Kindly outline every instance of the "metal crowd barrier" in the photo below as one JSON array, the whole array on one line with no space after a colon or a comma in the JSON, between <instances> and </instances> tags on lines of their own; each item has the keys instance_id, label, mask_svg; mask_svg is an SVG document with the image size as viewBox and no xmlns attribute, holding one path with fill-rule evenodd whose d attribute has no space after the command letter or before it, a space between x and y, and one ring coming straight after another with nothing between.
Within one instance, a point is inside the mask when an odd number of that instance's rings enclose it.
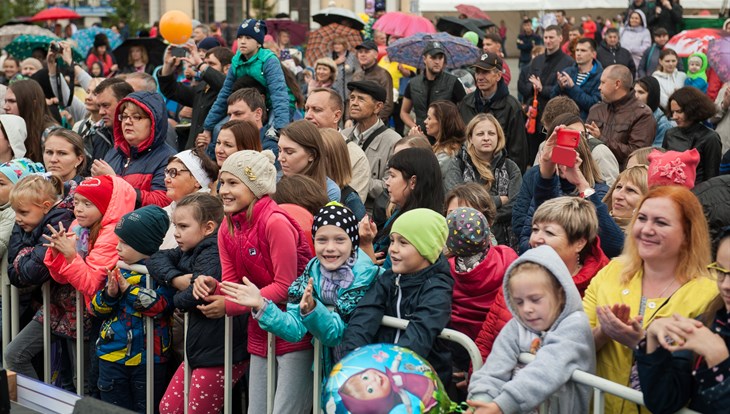
<instances>
[{"instance_id":1,"label":"metal crowd barrier","mask_svg":"<svg viewBox=\"0 0 730 414\"><path fill-rule=\"evenodd\" d=\"M645 406L642 393L633 389L586 372L575 370L571 376L571 380L576 383L589 386L594 389L593 400L593 414L603 414L605 411L605 394L610 394L642 406ZM535 355L527 353L523 353L518 357L521 363L528 364L535 359ZM700 414L687 408L682 408L677 414ZM543 406L540 411L540 414L547 413Z\"/></svg>"},{"instance_id":2,"label":"metal crowd barrier","mask_svg":"<svg viewBox=\"0 0 730 414\"><path fill-rule=\"evenodd\" d=\"M575 371L571 377L572 381L594 388L593 405L594 414L604 414L605 394L610 394L634 403L644 406L643 396L640 392L605 379L582 371ZM18 289L10 284L7 275L7 255L0 265L0 292L2 299L2 342L4 350L19 331ZM232 339L232 318L226 315L225 322L224 394L224 414L232 414ZM276 382L275 335L268 333L267 381L267 414L271 414L273 410ZM480 369L483 364L480 353L476 345L468 336L450 329L444 329L438 337L460 344L468 351L474 371ZM154 401L154 330L153 319L145 316L146 331L153 334L146 337L147 367L147 401ZM314 340L313 386L313 413L321 413L321 361L319 357L322 345L320 341ZM76 344L77 395L83 396L84 370L84 350L83 335L77 335ZM44 382L50 382L50 318L44 318ZM381 325L405 330L409 321L388 316L384 316ZM190 380L190 370L185 351L185 372L184 385L185 413L188 414L188 407ZM85 304L82 294L77 291L77 332L83 332L83 308ZM50 295L50 282L43 284L43 297L44 315L48 315ZM519 356L519 361L526 364L534 361L534 355L524 353ZM146 267L134 265L133 270L147 275ZM185 343L187 339L188 315L186 312L184 327ZM684 408L676 414L699 414L692 410ZM154 413L154 404L147 404L146 413ZM147 288L153 288L152 277L147 277ZM545 412L542 406L540 412Z\"/></svg>"}]
</instances>

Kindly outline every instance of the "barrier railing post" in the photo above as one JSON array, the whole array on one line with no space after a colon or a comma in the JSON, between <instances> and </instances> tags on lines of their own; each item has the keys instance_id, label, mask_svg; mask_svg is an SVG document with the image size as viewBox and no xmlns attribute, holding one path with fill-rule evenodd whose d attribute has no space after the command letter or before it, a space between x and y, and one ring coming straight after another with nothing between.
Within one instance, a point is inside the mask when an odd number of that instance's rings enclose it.
<instances>
[{"instance_id":1,"label":"barrier railing post","mask_svg":"<svg viewBox=\"0 0 730 414\"><path fill-rule=\"evenodd\" d=\"M147 380L146 389L146 414L153 414L155 410L154 387L155 383L154 368L154 359L155 361L154 346L155 335L153 318L147 316L145 317L146 343L146 376ZM152 278L145 268L146 282L146 287L149 291L153 289Z\"/></svg>"},{"instance_id":2,"label":"barrier railing post","mask_svg":"<svg viewBox=\"0 0 730 414\"><path fill-rule=\"evenodd\" d=\"M276 381L276 354L275 337L272 333L268 333L267 360L267 414L272 414L274 405Z\"/></svg>"},{"instance_id":3,"label":"barrier railing post","mask_svg":"<svg viewBox=\"0 0 730 414\"><path fill-rule=\"evenodd\" d=\"M322 362L321 358L323 345L320 340L314 339L314 347L313 354L314 352L313 379L313 413L318 414L321 410L321 398L322 368Z\"/></svg>"},{"instance_id":4,"label":"barrier railing post","mask_svg":"<svg viewBox=\"0 0 730 414\"><path fill-rule=\"evenodd\" d=\"M189 316L189 312L185 312L184 315L183 334L183 338L184 374L184 414L188 414L189 397L190 381L190 370L187 352L187 340L188 330Z\"/></svg>"},{"instance_id":5,"label":"barrier railing post","mask_svg":"<svg viewBox=\"0 0 730 414\"><path fill-rule=\"evenodd\" d=\"M233 378L232 369L233 347L233 318L229 316L225 316L224 329L224 396L224 414L232 414L232 398Z\"/></svg>"},{"instance_id":6,"label":"barrier railing post","mask_svg":"<svg viewBox=\"0 0 730 414\"><path fill-rule=\"evenodd\" d=\"M51 384L51 335L50 320L51 316L50 307L50 281L46 281L42 286L43 314L43 345L44 378L44 382Z\"/></svg>"},{"instance_id":7,"label":"barrier railing post","mask_svg":"<svg viewBox=\"0 0 730 414\"><path fill-rule=\"evenodd\" d=\"M18 288L14 286L10 287L11 312L11 339L14 339L19 333L20 329L20 325L19 304L20 304Z\"/></svg>"},{"instance_id":8,"label":"barrier railing post","mask_svg":"<svg viewBox=\"0 0 730 414\"><path fill-rule=\"evenodd\" d=\"M2 263L0 263L0 282L1 290L0 294L2 307L2 343L3 353L2 360L3 366L7 366L7 365L4 355L4 351L6 350L11 338L11 324L10 320L12 303L11 304L10 283L7 271L7 265L8 261L6 252L2 259Z\"/></svg>"},{"instance_id":9,"label":"barrier railing post","mask_svg":"<svg viewBox=\"0 0 730 414\"><path fill-rule=\"evenodd\" d=\"M598 388L594 388L593 405L593 414L604 414L605 400L604 393Z\"/></svg>"},{"instance_id":10,"label":"barrier railing post","mask_svg":"<svg viewBox=\"0 0 730 414\"><path fill-rule=\"evenodd\" d=\"M84 346L84 315L85 299L80 291L76 291L76 387L77 395L84 397L84 361L85 357Z\"/></svg>"}]
</instances>

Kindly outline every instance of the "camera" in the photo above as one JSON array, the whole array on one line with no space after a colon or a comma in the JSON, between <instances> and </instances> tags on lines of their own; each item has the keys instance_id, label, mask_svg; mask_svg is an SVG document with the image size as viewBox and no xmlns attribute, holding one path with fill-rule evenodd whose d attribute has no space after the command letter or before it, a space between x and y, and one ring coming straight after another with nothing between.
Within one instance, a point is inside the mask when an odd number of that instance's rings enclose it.
<instances>
[{"instance_id":1,"label":"camera","mask_svg":"<svg viewBox=\"0 0 730 414\"><path fill-rule=\"evenodd\" d=\"M551 161L557 164L574 168L577 156L576 148L578 147L580 140L580 133L581 132L567 129L561 128L556 131L557 135L556 145L552 152Z\"/></svg>"},{"instance_id":2,"label":"camera","mask_svg":"<svg viewBox=\"0 0 730 414\"><path fill-rule=\"evenodd\" d=\"M50 44L49 51L53 53L61 53L63 52L63 48L61 44L57 42L51 42Z\"/></svg>"}]
</instances>

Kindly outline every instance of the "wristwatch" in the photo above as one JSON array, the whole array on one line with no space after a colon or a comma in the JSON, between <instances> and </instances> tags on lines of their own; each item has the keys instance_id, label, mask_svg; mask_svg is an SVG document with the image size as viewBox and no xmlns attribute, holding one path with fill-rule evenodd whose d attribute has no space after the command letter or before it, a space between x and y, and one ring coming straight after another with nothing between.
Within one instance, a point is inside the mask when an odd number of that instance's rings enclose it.
<instances>
[{"instance_id":1,"label":"wristwatch","mask_svg":"<svg viewBox=\"0 0 730 414\"><path fill-rule=\"evenodd\" d=\"M584 199L587 198L596 193L596 191L592 188L588 188L582 192L579 193L579 197L584 198Z\"/></svg>"}]
</instances>

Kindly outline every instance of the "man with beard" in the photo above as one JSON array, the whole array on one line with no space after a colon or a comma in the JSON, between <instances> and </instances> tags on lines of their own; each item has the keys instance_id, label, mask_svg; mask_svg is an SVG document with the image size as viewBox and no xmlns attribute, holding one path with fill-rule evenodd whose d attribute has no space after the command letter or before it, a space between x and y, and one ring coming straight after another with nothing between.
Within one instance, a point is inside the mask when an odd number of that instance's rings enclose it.
<instances>
[{"instance_id":1,"label":"man with beard","mask_svg":"<svg viewBox=\"0 0 730 414\"><path fill-rule=\"evenodd\" d=\"M425 66L425 71L412 79L406 88L404 95L400 113L400 117L409 128L419 127L423 131L425 131L424 123L430 103L439 100L450 100L456 104L463 99L466 94L463 86L458 78L444 71L446 63L445 50L439 41L430 41L424 49L423 55ZM412 109L415 113L416 117L415 121L410 114Z\"/></svg>"}]
</instances>

